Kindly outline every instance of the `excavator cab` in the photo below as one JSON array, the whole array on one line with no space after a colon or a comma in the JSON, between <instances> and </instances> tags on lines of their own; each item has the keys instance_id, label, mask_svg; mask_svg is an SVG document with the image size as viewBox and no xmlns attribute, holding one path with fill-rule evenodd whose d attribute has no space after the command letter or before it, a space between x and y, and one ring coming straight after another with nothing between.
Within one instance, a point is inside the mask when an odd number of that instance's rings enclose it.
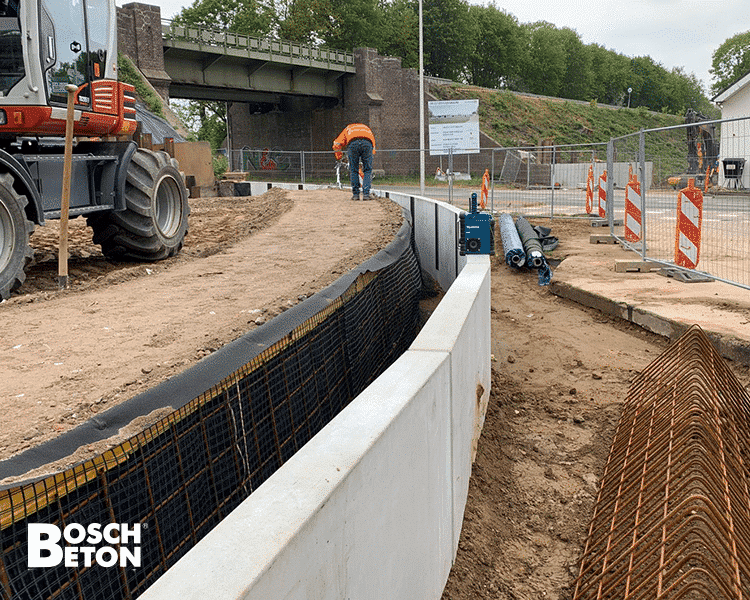
<instances>
[{"instance_id":1,"label":"excavator cab","mask_svg":"<svg viewBox=\"0 0 750 600\"><path fill-rule=\"evenodd\" d=\"M119 83L116 76L116 8L113 0L0 0L0 134L59 135L64 134L64 114L59 110L67 104L66 85L76 85L75 104L81 114L75 125L75 135L114 135L131 133L135 128L134 94L131 86Z\"/></svg>"},{"instance_id":2,"label":"excavator cab","mask_svg":"<svg viewBox=\"0 0 750 600\"><path fill-rule=\"evenodd\" d=\"M49 103L65 104L67 98L65 88L70 82L78 87L77 104L84 106L91 105L90 93L86 93L86 87L101 79L115 79L116 47L114 49L116 17L112 15L115 9L113 0L74 0L70 3L57 0L42 0L40 17L41 47L41 65Z\"/></svg>"}]
</instances>

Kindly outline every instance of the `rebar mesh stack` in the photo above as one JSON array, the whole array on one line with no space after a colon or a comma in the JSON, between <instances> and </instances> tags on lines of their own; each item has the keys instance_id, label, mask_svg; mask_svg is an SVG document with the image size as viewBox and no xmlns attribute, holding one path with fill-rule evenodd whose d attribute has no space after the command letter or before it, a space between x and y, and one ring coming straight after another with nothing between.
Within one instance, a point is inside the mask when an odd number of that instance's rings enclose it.
<instances>
[{"instance_id":1,"label":"rebar mesh stack","mask_svg":"<svg viewBox=\"0 0 750 600\"><path fill-rule=\"evenodd\" d=\"M750 397L700 328L695 325L644 370L632 384L612 444L583 555L573 599L750 599Z\"/></svg>"}]
</instances>

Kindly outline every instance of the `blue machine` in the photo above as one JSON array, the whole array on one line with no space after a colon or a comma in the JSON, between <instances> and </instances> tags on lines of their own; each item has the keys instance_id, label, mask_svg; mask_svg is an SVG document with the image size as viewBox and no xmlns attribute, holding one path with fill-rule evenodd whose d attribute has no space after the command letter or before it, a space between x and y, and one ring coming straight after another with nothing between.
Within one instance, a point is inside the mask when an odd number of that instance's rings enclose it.
<instances>
[{"instance_id":1,"label":"blue machine","mask_svg":"<svg viewBox=\"0 0 750 600\"><path fill-rule=\"evenodd\" d=\"M459 240L459 255L478 254L495 255L494 242L494 219L490 214L479 212L477 208L477 193L472 193L470 197L469 212L461 212L459 216L460 227Z\"/></svg>"}]
</instances>

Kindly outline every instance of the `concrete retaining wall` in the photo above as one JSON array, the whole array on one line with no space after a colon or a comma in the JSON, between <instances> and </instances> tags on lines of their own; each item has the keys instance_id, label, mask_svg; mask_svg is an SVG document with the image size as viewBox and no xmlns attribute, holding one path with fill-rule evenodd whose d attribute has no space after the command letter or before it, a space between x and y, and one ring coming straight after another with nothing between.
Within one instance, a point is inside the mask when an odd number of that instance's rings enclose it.
<instances>
[{"instance_id":1,"label":"concrete retaining wall","mask_svg":"<svg viewBox=\"0 0 750 600\"><path fill-rule=\"evenodd\" d=\"M421 269L440 285L443 290L447 290L467 261L467 256L459 256L457 242L458 236L457 225L460 209L440 201L422 197L380 190L376 190L379 194L387 196L396 203L410 211L413 216L415 243Z\"/></svg>"},{"instance_id":2,"label":"concrete retaining wall","mask_svg":"<svg viewBox=\"0 0 750 600\"><path fill-rule=\"evenodd\" d=\"M456 208L427 198L391 195L396 202L415 207L415 238L420 256L436 261L438 268L425 264L426 270L448 291L408 351L140 597L145 600L234 599L434 599L440 598L454 558L464 513L473 456L486 411L490 385L490 262L487 256L456 257L455 228ZM457 278L448 277L457 260L461 271Z\"/></svg>"}]
</instances>

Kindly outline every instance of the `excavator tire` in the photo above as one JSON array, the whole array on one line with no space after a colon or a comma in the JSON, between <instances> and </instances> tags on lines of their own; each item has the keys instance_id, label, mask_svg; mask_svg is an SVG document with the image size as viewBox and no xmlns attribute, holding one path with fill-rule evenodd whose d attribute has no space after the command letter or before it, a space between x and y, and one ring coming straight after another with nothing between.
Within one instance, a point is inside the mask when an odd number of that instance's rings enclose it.
<instances>
[{"instance_id":1,"label":"excavator tire","mask_svg":"<svg viewBox=\"0 0 750 600\"><path fill-rule=\"evenodd\" d=\"M178 163L165 152L138 148L127 168L125 191L126 210L92 214L86 220L94 231L93 242L100 245L104 256L112 260L155 261L176 255L181 249L187 232L189 208L188 193L178 167Z\"/></svg>"},{"instance_id":2,"label":"excavator tire","mask_svg":"<svg viewBox=\"0 0 750 600\"><path fill-rule=\"evenodd\" d=\"M24 281L26 276L24 270L33 258L33 250L29 244L29 238L34 229L34 225L27 217L25 210L28 201L26 196L20 195L13 189L13 177L10 173L0 174L0 300L4 300L10 297L11 292L18 288Z\"/></svg>"}]
</instances>

